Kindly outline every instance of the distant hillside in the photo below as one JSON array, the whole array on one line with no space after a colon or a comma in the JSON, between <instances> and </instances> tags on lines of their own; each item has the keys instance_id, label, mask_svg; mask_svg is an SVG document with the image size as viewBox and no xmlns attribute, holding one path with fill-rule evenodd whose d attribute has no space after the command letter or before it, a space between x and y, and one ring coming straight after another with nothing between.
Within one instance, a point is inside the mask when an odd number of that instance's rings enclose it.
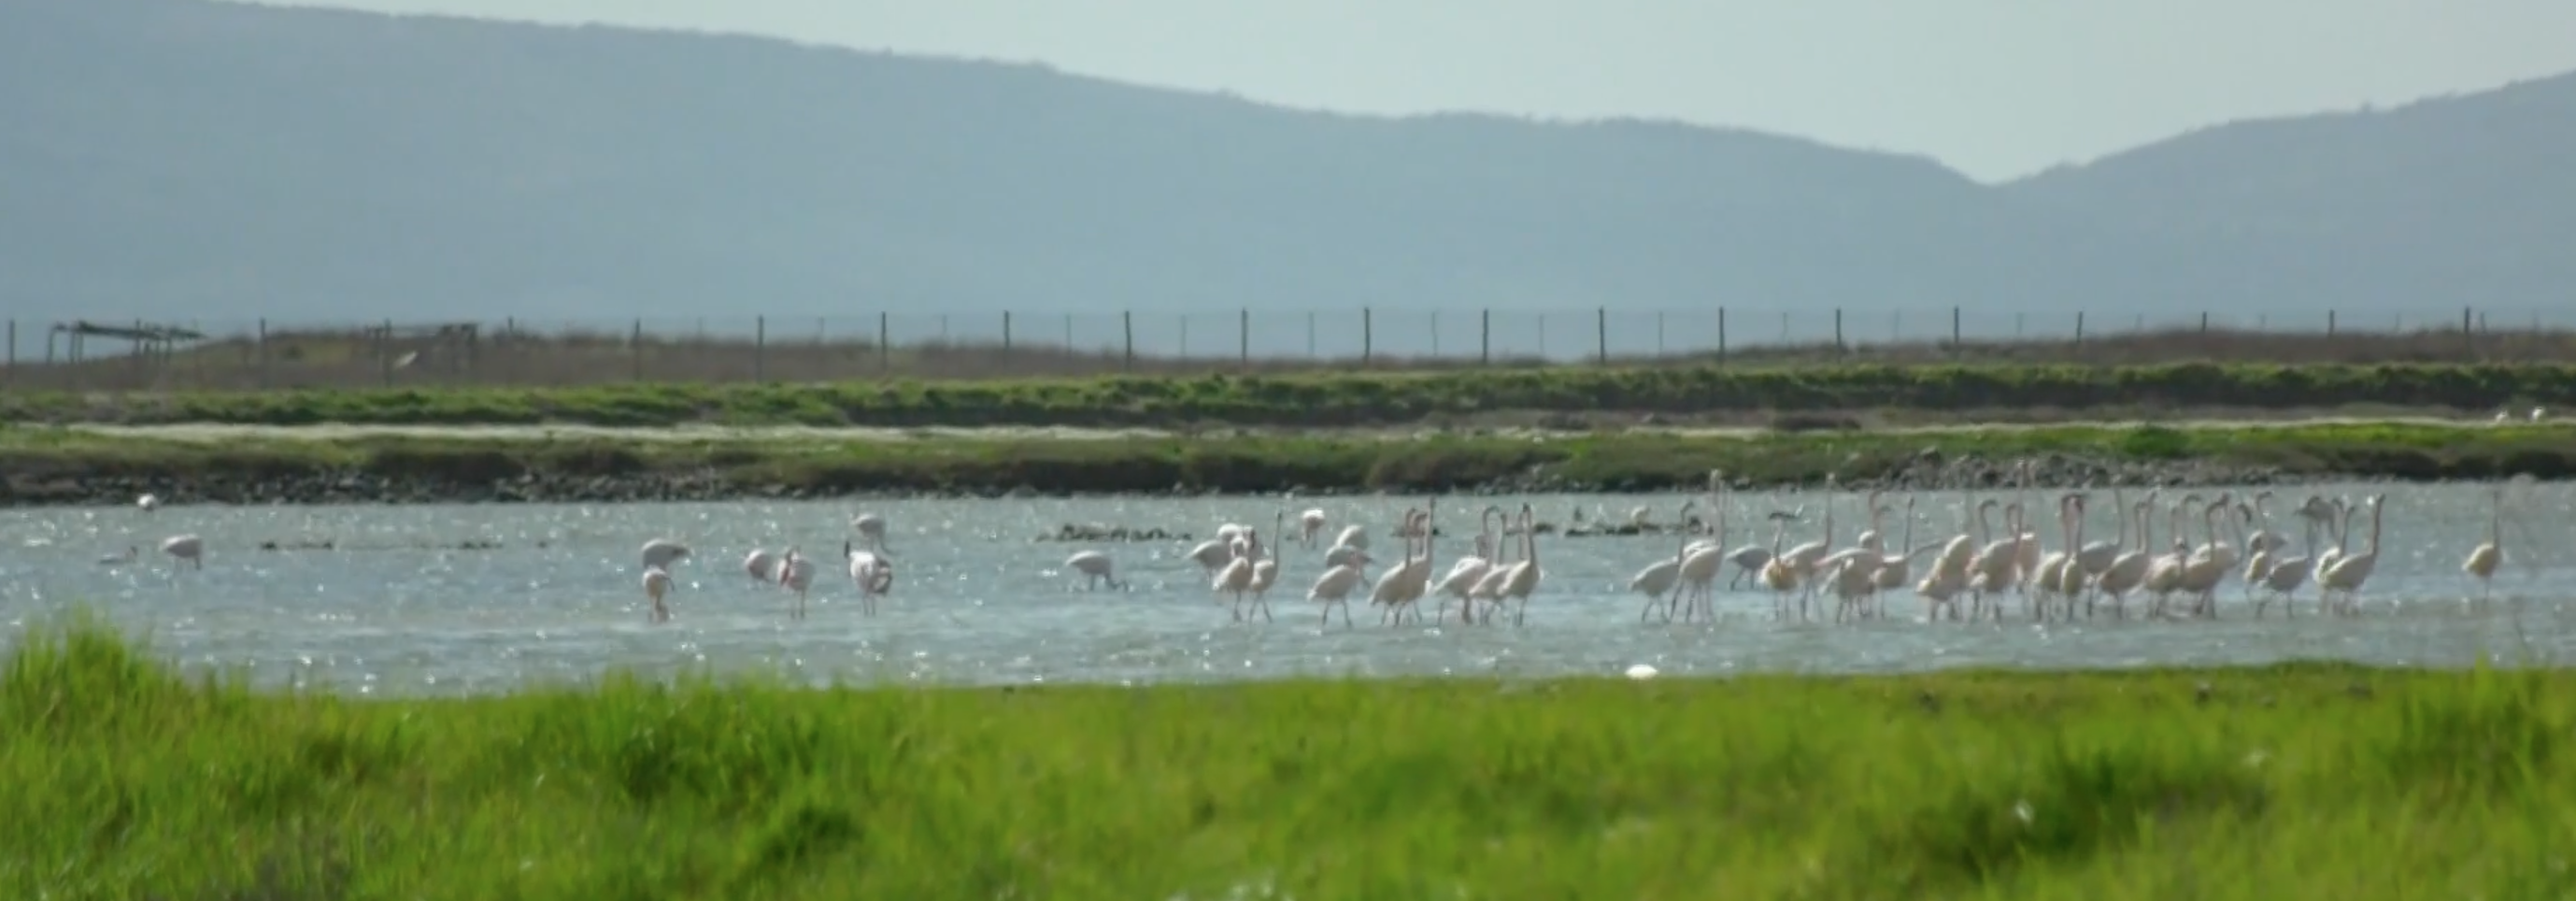
<instances>
[{"instance_id":1,"label":"distant hillside","mask_svg":"<svg viewBox=\"0 0 2576 901\"><path fill-rule=\"evenodd\" d=\"M2228 262L2223 297L2252 305L2309 297L2319 306L2437 308L2443 305L2565 310L2576 306L2576 150L2576 73L2480 93L2425 101L2391 109L2243 122L2202 130L2078 167L2053 170L2006 186L2011 195L2063 211L2099 211Z\"/></svg>"},{"instance_id":2,"label":"distant hillside","mask_svg":"<svg viewBox=\"0 0 2576 901\"><path fill-rule=\"evenodd\" d=\"M409 319L860 314L881 309L1069 311L1378 308L1931 308L1956 302L1988 311L2314 308L2563 303L2572 256L2536 248L2569 238L2574 86L2561 80L2378 115L2227 127L2000 189L1980 186L1932 162L1755 133L1640 122L1558 125L1471 115L1388 120L1288 111L1215 96L1125 86L1034 67L907 58L744 38L226 5L190 0L4 0L0 8L0 303L16 317Z\"/></svg>"}]
</instances>

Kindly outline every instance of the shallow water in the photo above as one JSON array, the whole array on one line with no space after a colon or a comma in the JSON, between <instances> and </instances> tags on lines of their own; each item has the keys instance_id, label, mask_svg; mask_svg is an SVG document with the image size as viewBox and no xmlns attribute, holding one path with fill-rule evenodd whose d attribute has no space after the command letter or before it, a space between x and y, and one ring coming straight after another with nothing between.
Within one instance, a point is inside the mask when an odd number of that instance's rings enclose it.
<instances>
[{"instance_id":1,"label":"shallow water","mask_svg":"<svg viewBox=\"0 0 2576 901\"><path fill-rule=\"evenodd\" d=\"M834 562L856 506L845 503L279 507L201 507L19 510L0 513L0 618L20 631L73 604L94 607L186 664L244 669L257 684L309 684L368 694L451 694L580 681L615 667L660 675L691 668L771 670L800 681L1141 682L1272 678L1304 674L1614 674L1644 662L1669 675L1761 671L1890 671L1976 665L2047 668L2237 663L2326 658L2395 664L2466 665L2484 654L2551 663L2576 650L2576 571L2567 566L2576 490L2554 483L2529 488L2506 523L2507 568L2496 581L2498 604L2472 614L2461 603L2477 589L2458 564L2485 533L2489 494L2482 486L2323 486L2294 494L2387 492L2386 553L2363 593L2369 607L2361 618L2317 618L2310 587L2297 620L2254 620L2235 576L2222 586L2218 621L1926 624L1910 590L1890 599L1891 618L1857 625L1777 623L1768 594L1720 589L1718 625L1641 624L1629 574L1676 549L1677 537L1540 538L1544 579L1522 627L1382 627L1364 602L1355 608L1358 629L1320 628L1304 590L1321 569L1322 548L1285 547L1274 623L1236 624L1184 555L1192 541L1072 546L1031 540L1067 521L1156 526L1207 537L1225 520L1269 528L1283 501L1266 498L888 501L868 505L891 520L899 582L877 618L859 617L848 577L826 564L806 622L787 621L785 592L753 583L739 568L747 549L798 542ZM1568 509L1624 511L1648 503L1667 521L1680 497L1541 496L1443 503L1442 571L1474 527L1454 506L1532 502L1542 520L1566 521ZM696 557L677 566L672 623L648 625L636 556L642 541L667 534L693 545ZM1394 555L1386 530L1408 498L1332 498L1284 503L1368 526L1383 556ZM1077 592L1061 561L1087 546L1113 553L1132 591ZM1917 545L1958 532L1960 495L1949 491L1917 501ZM209 546L201 571L152 552L164 535L198 533ZM1731 546L1769 539L1742 529L1764 497L1735 498ZM2087 538L2113 536L2110 494L2097 493ZM1812 494L1786 502L1810 511L1789 544L1815 537L1820 497ZM1858 498L1841 495L1838 546L1850 542ZM2276 531L2300 536L2288 503L2275 503ZM259 544L325 541L337 549L263 551ZM139 562L98 561L139 544ZM492 551L456 549L475 540L500 542ZM2361 516L2354 546L2367 542L2368 514Z\"/></svg>"}]
</instances>

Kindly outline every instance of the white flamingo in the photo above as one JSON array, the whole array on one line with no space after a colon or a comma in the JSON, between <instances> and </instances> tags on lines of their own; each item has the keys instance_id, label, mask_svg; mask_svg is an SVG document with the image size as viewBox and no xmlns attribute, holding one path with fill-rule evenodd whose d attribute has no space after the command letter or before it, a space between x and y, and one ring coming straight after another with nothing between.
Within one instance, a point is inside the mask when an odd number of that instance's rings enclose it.
<instances>
[{"instance_id":1,"label":"white flamingo","mask_svg":"<svg viewBox=\"0 0 2576 901\"><path fill-rule=\"evenodd\" d=\"M144 493L137 498L136 505L141 512L148 513L157 510L161 505L161 500L153 493Z\"/></svg>"},{"instance_id":2,"label":"white flamingo","mask_svg":"<svg viewBox=\"0 0 2576 901\"><path fill-rule=\"evenodd\" d=\"M2385 494L2369 496L2364 502L2371 511L2371 536L2368 548L2359 554L2346 552L2319 579L2323 588L2343 596L2337 610L2347 614L2358 614L2361 608L2357 593L2371 575L2380 556Z\"/></svg>"},{"instance_id":3,"label":"white flamingo","mask_svg":"<svg viewBox=\"0 0 2576 901\"><path fill-rule=\"evenodd\" d=\"M1335 546L1356 548L1363 551L1368 549L1369 543L1365 526L1354 524L1341 529L1334 542Z\"/></svg>"},{"instance_id":4,"label":"white flamingo","mask_svg":"<svg viewBox=\"0 0 2576 901\"><path fill-rule=\"evenodd\" d=\"M808 558L803 557L793 546L785 551L777 571L778 583L793 593L794 602L791 608L791 619L800 620L806 617L808 595L819 568Z\"/></svg>"},{"instance_id":5,"label":"white flamingo","mask_svg":"<svg viewBox=\"0 0 2576 901\"><path fill-rule=\"evenodd\" d=\"M1356 551L1342 562L1332 564L1319 576L1309 591L1308 600L1322 604L1322 623L1328 626L1331 611L1338 606L1344 613L1346 628L1351 625L1347 604L1348 596L1367 581L1362 567L1369 561L1365 553Z\"/></svg>"},{"instance_id":6,"label":"white flamingo","mask_svg":"<svg viewBox=\"0 0 2576 901\"><path fill-rule=\"evenodd\" d=\"M674 589L674 581L667 571L658 567L648 567L643 571L642 586L650 604L647 621L657 623L669 621L670 616L664 597Z\"/></svg>"},{"instance_id":7,"label":"white flamingo","mask_svg":"<svg viewBox=\"0 0 2576 901\"><path fill-rule=\"evenodd\" d=\"M2152 549L2151 521L2156 504L2156 492L2150 491L2146 497L2123 511L2124 521L2122 532L2124 540L2129 531L2129 522L2133 520L2137 535L2135 547L2121 552L2095 579L2095 596L2109 598L2115 617L2125 618L2125 603L2127 594L2142 584L2150 568Z\"/></svg>"},{"instance_id":8,"label":"white flamingo","mask_svg":"<svg viewBox=\"0 0 2576 901\"><path fill-rule=\"evenodd\" d=\"M1489 505L1480 512L1480 528L1475 540L1475 551L1453 562L1452 567L1431 590L1441 598L1435 614L1435 623L1445 622L1446 611L1452 599L1462 602L1462 622L1473 622L1474 615L1472 590L1494 569L1494 543L1500 539L1492 524L1494 518L1506 516L1498 505Z\"/></svg>"},{"instance_id":9,"label":"white flamingo","mask_svg":"<svg viewBox=\"0 0 2576 901\"><path fill-rule=\"evenodd\" d=\"M867 543L868 548L881 554L891 553L886 544L888 525L886 519L874 512L863 512L851 519L851 526Z\"/></svg>"},{"instance_id":10,"label":"white flamingo","mask_svg":"<svg viewBox=\"0 0 2576 901\"><path fill-rule=\"evenodd\" d=\"M648 540L642 547L640 553L641 565L646 568L659 568L667 570L678 561L689 558L692 553L687 546L675 540L663 538Z\"/></svg>"},{"instance_id":11,"label":"white flamingo","mask_svg":"<svg viewBox=\"0 0 2576 901\"><path fill-rule=\"evenodd\" d=\"M746 555L743 566L747 575L756 582L769 583L776 581L776 569L779 564L779 557L764 549L754 548Z\"/></svg>"},{"instance_id":12,"label":"white flamingo","mask_svg":"<svg viewBox=\"0 0 2576 901\"><path fill-rule=\"evenodd\" d=\"M1408 511L1397 532L1406 542L1405 557L1401 563L1381 574L1372 590L1371 605L1384 607L1381 621L1402 625L1406 611L1425 593L1432 564L1432 528L1429 522L1431 514L1426 510L1414 509ZM1421 556L1414 555L1416 541L1420 542ZM1436 497L1429 503L1436 510Z\"/></svg>"},{"instance_id":13,"label":"white flamingo","mask_svg":"<svg viewBox=\"0 0 2576 901\"><path fill-rule=\"evenodd\" d=\"M1255 545L1257 558L1254 563L1250 589L1252 604L1262 613L1265 622L1273 621L1266 597L1267 593L1276 583L1279 576L1279 563L1276 552L1256 540ZM1274 534L1284 534L1284 510L1274 516Z\"/></svg>"},{"instance_id":14,"label":"white flamingo","mask_svg":"<svg viewBox=\"0 0 2576 901\"><path fill-rule=\"evenodd\" d=\"M2305 553L2275 557L2259 579L2259 587L2268 593L2257 597L2256 614L2259 619L2264 615L2271 600L2277 597L2284 603L2285 617L2294 615L2294 606L2290 598L2305 582L2311 570L2311 558L2315 557L2319 526L2315 520L2305 520L2304 529Z\"/></svg>"},{"instance_id":15,"label":"white flamingo","mask_svg":"<svg viewBox=\"0 0 2576 901\"><path fill-rule=\"evenodd\" d=\"M1709 476L1712 512L1711 537L1705 541L1687 543L1677 572L1683 596L1683 622L1695 621L1704 612L1712 623L1715 619L1713 588L1715 578L1727 561L1726 540L1726 512L1730 502L1729 489L1720 470L1712 470Z\"/></svg>"},{"instance_id":16,"label":"white flamingo","mask_svg":"<svg viewBox=\"0 0 2576 901\"><path fill-rule=\"evenodd\" d=\"M893 566L889 558L878 552L855 547L851 542L845 541L844 554L848 572L859 591L863 615L872 617L878 613L878 600L890 591L894 577Z\"/></svg>"},{"instance_id":17,"label":"white flamingo","mask_svg":"<svg viewBox=\"0 0 2576 901\"><path fill-rule=\"evenodd\" d=\"M2501 544L2501 521L2506 484L2500 482L2492 487L2490 522L2486 541L2472 549L2462 565L2462 571L2480 582L2480 600L2491 600L2492 578L2504 562L2504 554Z\"/></svg>"},{"instance_id":18,"label":"white flamingo","mask_svg":"<svg viewBox=\"0 0 2576 901\"><path fill-rule=\"evenodd\" d=\"M1316 543L1321 532L1328 527L1329 520L1325 511L1318 509L1308 509L1300 514L1301 531L1300 538L1302 545L1311 550Z\"/></svg>"},{"instance_id":19,"label":"white flamingo","mask_svg":"<svg viewBox=\"0 0 2576 901\"><path fill-rule=\"evenodd\" d=\"M1515 626L1524 625L1528 601L1539 586L1543 577L1536 550L1534 514L1530 505L1524 502L1520 512L1523 558L1512 565L1501 588L1502 598L1518 601L1514 621Z\"/></svg>"},{"instance_id":20,"label":"white flamingo","mask_svg":"<svg viewBox=\"0 0 2576 901\"><path fill-rule=\"evenodd\" d=\"M1233 595L1232 617L1239 622L1242 618L1242 606L1246 595L1250 590L1253 578L1255 544L1250 538L1239 535L1229 542L1230 559L1228 563L1218 571L1211 581L1211 588L1216 593Z\"/></svg>"},{"instance_id":21,"label":"white flamingo","mask_svg":"<svg viewBox=\"0 0 2576 901\"><path fill-rule=\"evenodd\" d=\"M1125 590L1128 586L1115 578L1113 560L1107 553L1096 550L1085 550L1072 555L1065 562L1066 568L1080 573L1087 577L1086 590L1096 590L1104 584L1111 588Z\"/></svg>"},{"instance_id":22,"label":"white flamingo","mask_svg":"<svg viewBox=\"0 0 2576 901\"><path fill-rule=\"evenodd\" d=\"M160 552L178 560L187 561L193 569L202 570L203 542L196 534L182 534L167 538L159 546Z\"/></svg>"}]
</instances>

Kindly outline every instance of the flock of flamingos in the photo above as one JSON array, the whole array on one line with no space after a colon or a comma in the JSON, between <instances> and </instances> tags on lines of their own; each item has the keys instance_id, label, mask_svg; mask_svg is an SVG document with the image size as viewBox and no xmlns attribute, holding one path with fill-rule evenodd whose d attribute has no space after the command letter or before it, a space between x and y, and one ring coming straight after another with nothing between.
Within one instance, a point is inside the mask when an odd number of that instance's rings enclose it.
<instances>
[{"instance_id":1,"label":"flock of flamingos","mask_svg":"<svg viewBox=\"0 0 2576 901\"><path fill-rule=\"evenodd\" d=\"M1827 614L1836 622L1887 616L1886 599L1911 587L1928 620L2003 620L2014 607L2033 621L2136 613L2155 618L2215 617L2220 585L2239 574L2259 618L2276 602L2291 616L2300 590L2314 584L2319 614L2355 615L2380 556L2385 494L2353 501L2312 495L2290 511L2300 522L2301 542L2275 530L2268 490L2250 496L2187 494L2163 506L2155 489L2133 503L2113 492L2119 535L2087 541L2084 513L2093 500L2089 491L2058 494L2054 535L2043 535L2030 520L2027 487L2015 499L1969 497L1973 518L1956 534L1915 544L1913 498L1889 506L1882 491L1868 492L1861 514L1867 527L1837 549L1833 482L1827 481L1820 537L1790 545L1790 525L1805 520L1804 509L1769 511L1769 539L1728 548L1728 488L1720 472L1710 473L1710 525L1693 517L1702 497L1682 504L1677 551L1637 571L1626 588L1645 599L1639 619L1715 620L1715 582L1731 568L1730 590L1747 583L1773 596L1775 618L1805 622ZM1350 627L1350 602L1361 595L1387 625L1419 622L1421 601L1435 598L1434 623L1446 623L1454 603L1461 624L1489 624L1507 607L1518 626L1544 578L1537 541L1545 531L1529 505L1482 507L1472 549L1435 578L1438 500L1404 511L1393 532L1405 542L1400 557L1372 578L1368 531L1356 523L1338 531L1306 596L1328 626L1336 608ZM1231 599L1234 619L1272 618L1267 598L1281 576L1280 561L1259 529L1230 522L1186 553L1219 599ZM870 617L895 584L885 518L865 512L851 522L861 541L844 543L841 561ZM781 554L754 548L743 563L747 576L794 594L789 617L802 620L819 568L814 560L791 547ZM652 623L668 622L673 564L691 555L684 543L656 538L642 546L642 584ZM2485 541L2471 550L2460 567L2488 593L2505 557L2500 536L2506 483L2497 483ZM1124 588L1107 553L1087 549L1063 563L1091 588ZM1298 515L1296 541L1311 550L1330 528L1326 512L1312 508ZM203 545L196 535L177 535L160 544L162 553L201 567ZM1902 512L1904 526L1892 546L1883 530L1886 515ZM2367 544L2354 546L2355 525L2368 512ZM1648 507L1631 511L1631 522L1651 528ZM1285 534L1287 515L1281 510L1270 534ZM150 512L158 499L144 494L137 506ZM138 547L102 561L134 560ZM2021 484L2030 482L2030 463L2022 462ZM2156 544L2159 518L2169 544Z\"/></svg>"}]
</instances>

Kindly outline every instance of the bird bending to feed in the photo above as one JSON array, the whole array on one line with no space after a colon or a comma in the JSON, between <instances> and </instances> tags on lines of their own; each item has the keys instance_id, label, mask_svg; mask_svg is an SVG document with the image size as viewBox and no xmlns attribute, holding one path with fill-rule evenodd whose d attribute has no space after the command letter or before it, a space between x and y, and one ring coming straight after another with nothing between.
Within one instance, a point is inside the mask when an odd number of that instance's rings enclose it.
<instances>
[{"instance_id":1,"label":"bird bending to feed","mask_svg":"<svg viewBox=\"0 0 2576 901\"><path fill-rule=\"evenodd\" d=\"M890 549L886 545L887 523L885 519L877 514L864 512L851 519L851 525L867 542L869 548L880 553L889 553Z\"/></svg>"},{"instance_id":2,"label":"bird bending to feed","mask_svg":"<svg viewBox=\"0 0 2576 901\"><path fill-rule=\"evenodd\" d=\"M194 569L202 569L203 543L196 534L183 534L168 538L162 542L159 549L163 553L176 559L187 561Z\"/></svg>"},{"instance_id":3,"label":"bird bending to feed","mask_svg":"<svg viewBox=\"0 0 2576 901\"><path fill-rule=\"evenodd\" d=\"M1313 548L1320 534L1328 525L1328 517L1322 509L1309 509L1300 514L1301 531L1300 538L1302 545L1309 549Z\"/></svg>"},{"instance_id":4,"label":"bird bending to feed","mask_svg":"<svg viewBox=\"0 0 2576 901\"><path fill-rule=\"evenodd\" d=\"M1127 586L1115 578L1113 559L1103 551L1089 550L1075 553L1064 562L1066 567L1087 577L1086 590L1096 590L1104 584L1109 587L1124 590Z\"/></svg>"},{"instance_id":5,"label":"bird bending to feed","mask_svg":"<svg viewBox=\"0 0 2576 901\"><path fill-rule=\"evenodd\" d=\"M691 553L687 546L674 540L658 538L646 542L641 549L640 555L642 566L646 568L659 568L667 570L678 561L690 557Z\"/></svg>"},{"instance_id":6,"label":"bird bending to feed","mask_svg":"<svg viewBox=\"0 0 2576 901\"><path fill-rule=\"evenodd\" d=\"M648 622L659 623L669 621L670 615L665 600L666 595L673 590L674 582L668 572L658 567L647 567L643 573L642 586L650 603Z\"/></svg>"},{"instance_id":7,"label":"bird bending to feed","mask_svg":"<svg viewBox=\"0 0 2576 901\"><path fill-rule=\"evenodd\" d=\"M143 493L136 499L136 506L143 512L149 513L157 510L161 505L161 500L153 493Z\"/></svg>"},{"instance_id":8,"label":"bird bending to feed","mask_svg":"<svg viewBox=\"0 0 2576 901\"><path fill-rule=\"evenodd\" d=\"M779 564L779 557L764 549L754 548L746 556L744 563L744 570L755 582L768 583L776 581L776 571Z\"/></svg>"},{"instance_id":9,"label":"bird bending to feed","mask_svg":"<svg viewBox=\"0 0 2576 901\"><path fill-rule=\"evenodd\" d=\"M2501 518L2506 483L2499 482L2492 489L2490 517L2486 541L2472 549L2462 566L2462 570L2480 582L2480 600L2491 599L2492 578L2505 560L2501 544Z\"/></svg>"}]
</instances>

